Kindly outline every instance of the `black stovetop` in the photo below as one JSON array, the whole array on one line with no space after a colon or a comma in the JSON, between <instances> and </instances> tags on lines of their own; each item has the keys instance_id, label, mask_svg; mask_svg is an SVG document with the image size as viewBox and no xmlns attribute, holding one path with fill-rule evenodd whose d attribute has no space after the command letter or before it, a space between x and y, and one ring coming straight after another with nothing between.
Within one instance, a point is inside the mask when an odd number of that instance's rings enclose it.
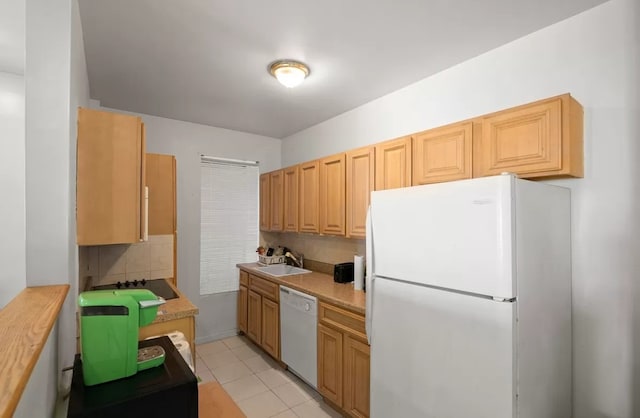
<instances>
[{"instance_id":1,"label":"black stovetop","mask_svg":"<svg viewBox=\"0 0 640 418\"><path fill-rule=\"evenodd\" d=\"M92 290L130 289L146 289L152 291L155 295L163 298L167 300L173 299L178 297L171 287L166 281L165 279L151 279L149 280L144 279L140 280L137 280L121 282L105 285L96 286L92 287Z\"/></svg>"}]
</instances>

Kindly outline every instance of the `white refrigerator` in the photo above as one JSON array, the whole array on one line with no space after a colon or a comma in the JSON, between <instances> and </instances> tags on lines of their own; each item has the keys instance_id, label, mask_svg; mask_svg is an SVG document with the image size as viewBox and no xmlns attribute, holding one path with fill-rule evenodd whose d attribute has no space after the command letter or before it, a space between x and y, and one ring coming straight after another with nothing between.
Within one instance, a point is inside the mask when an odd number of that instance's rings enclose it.
<instances>
[{"instance_id":1,"label":"white refrigerator","mask_svg":"<svg viewBox=\"0 0 640 418\"><path fill-rule=\"evenodd\" d=\"M437 418L571 418L571 288L570 191L565 188L518 179L510 174L483 178L376 192L372 193L367 229L366 327L371 349L371 418Z\"/></svg>"}]
</instances>

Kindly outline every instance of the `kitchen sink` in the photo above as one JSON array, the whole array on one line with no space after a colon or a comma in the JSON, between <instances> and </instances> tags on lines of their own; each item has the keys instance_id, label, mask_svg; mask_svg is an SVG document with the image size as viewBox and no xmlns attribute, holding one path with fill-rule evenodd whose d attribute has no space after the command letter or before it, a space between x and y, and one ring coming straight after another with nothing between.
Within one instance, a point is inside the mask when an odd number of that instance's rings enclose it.
<instances>
[{"instance_id":1,"label":"kitchen sink","mask_svg":"<svg viewBox=\"0 0 640 418\"><path fill-rule=\"evenodd\" d=\"M293 266L284 264L276 264L272 265L260 267L256 267L255 269L266 274L277 277L292 275L311 273L311 271Z\"/></svg>"}]
</instances>

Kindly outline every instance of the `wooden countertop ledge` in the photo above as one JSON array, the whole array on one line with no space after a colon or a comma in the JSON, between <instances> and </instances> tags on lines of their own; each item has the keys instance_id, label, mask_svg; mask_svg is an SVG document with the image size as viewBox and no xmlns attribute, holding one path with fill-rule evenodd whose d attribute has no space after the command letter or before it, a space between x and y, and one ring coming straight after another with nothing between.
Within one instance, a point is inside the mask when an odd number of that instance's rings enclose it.
<instances>
[{"instance_id":1,"label":"wooden countertop ledge","mask_svg":"<svg viewBox=\"0 0 640 418\"><path fill-rule=\"evenodd\" d=\"M69 285L55 285L26 288L0 311L0 365L0 418L8 418L12 416L52 329L56 321L69 289Z\"/></svg>"}]
</instances>

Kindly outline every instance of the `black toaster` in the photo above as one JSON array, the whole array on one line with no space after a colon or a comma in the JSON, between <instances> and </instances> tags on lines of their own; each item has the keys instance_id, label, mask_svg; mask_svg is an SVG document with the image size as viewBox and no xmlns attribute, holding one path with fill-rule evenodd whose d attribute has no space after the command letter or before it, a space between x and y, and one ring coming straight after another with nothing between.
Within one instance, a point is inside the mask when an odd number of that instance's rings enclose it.
<instances>
[{"instance_id":1,"label":"black toaster","mask_svg":"<svg viewBox=\"0 0 640 418\"><path fill-rule=\"evenodd\" d=\"M339 283L343 283L352 282L354 279L354 262L345 262L347 263L336 264L334 267L334 282Z\"/></svg>"}]
</instances>

